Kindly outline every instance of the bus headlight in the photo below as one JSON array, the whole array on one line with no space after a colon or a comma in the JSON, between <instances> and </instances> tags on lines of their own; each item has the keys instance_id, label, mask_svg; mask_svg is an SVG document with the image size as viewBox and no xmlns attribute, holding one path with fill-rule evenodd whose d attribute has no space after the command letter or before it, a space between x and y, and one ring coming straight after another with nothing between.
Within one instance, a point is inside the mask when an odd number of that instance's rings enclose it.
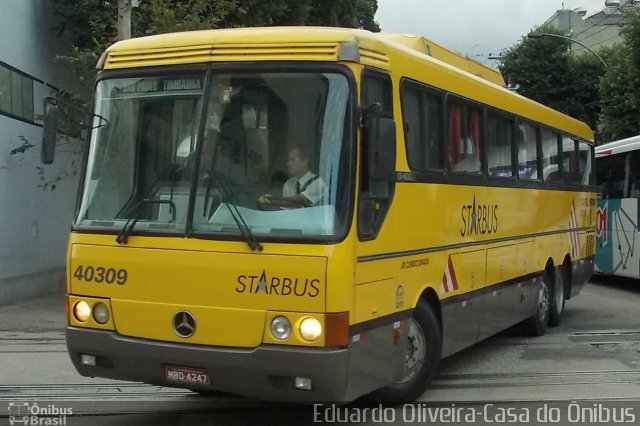
<instances>
[{"instance_id":1,"label":"bus headlight","mask_svg":"<svg viewBox=\"0 0 640 426\"><path fill-rule=\"evenodd\" d=\"M80 322L86 322L89 318L91 314L91 307L84 301L79 301L74 305L73 312L76 319Z\"/></svg>"},{"instance_id":2,"label":"bus headlight","mask_svg":"<svg viewBox=\"0 0 640 426\"><path fill-rule=\"evenodd\" d=\"M271 323L270 329L272 334L276 339L280 340L284 340L288 338L291 334L291 323L287 318L282 316L278 316L273 319Z\"/></svg>"},{"instance_id":3,"label":"bus headlight","mask_svg":"<svg viewBox=\"0 0 640 426\"><path fill-rule=\"evenodd\" d=\"M106 305L102 303L97 303L93 308L93 317L98 324L106 324L109 320L109 311Z\"/></svg>"},{"instance_id":4,"label":"bus headlight","mask_svg":"<svg viewBox=\"0 0 640 426\"><path fill-rule=\"evenodd\" d=\"M317 339L322 333L322 326L320 322L316 318L308 317L301 321L299 328L300 335L307 341L313 341Z\"/></svg>"}]
</instances>

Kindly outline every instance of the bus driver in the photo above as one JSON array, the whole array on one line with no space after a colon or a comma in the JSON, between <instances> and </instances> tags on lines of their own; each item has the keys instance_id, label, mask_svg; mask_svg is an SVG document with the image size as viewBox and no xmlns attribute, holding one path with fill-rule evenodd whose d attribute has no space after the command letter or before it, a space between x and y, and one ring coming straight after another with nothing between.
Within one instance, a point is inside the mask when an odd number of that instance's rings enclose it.
<instances>
[{"instance_id":1,"label":"bus driver","mask_svg":"<svg viewBox=\"0 0 640 426\"><path fill-rule=\"evenodd\" d=\"M311 172L309 165L309 152L306 146L300 145L296 145L289 150L288 156L287 167L290 178L284 183L282 191L282 198L273 197L271 194L264 194L258 198L258 204L263 209L268 209L270 204L283 205L283 207L308 207L320 205L325 203L327 198L328 190L322 179L317 175Z\"/></svg>"}]
</instances>

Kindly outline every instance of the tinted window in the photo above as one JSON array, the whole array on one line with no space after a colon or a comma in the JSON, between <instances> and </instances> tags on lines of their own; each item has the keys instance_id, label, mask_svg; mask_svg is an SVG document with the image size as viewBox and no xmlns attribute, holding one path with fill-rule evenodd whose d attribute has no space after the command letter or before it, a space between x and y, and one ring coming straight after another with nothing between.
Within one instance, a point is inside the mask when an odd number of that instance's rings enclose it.
<instances>
[{"instance_id":1,"label":"tinted window","mask_svg":"<svg viewBox=\"0 0 640 426\"><path fill-rule=\"evenodd\" d=\"M580 177L579 172L579 158L576 149L576 142L572 139L568 137L563 137L563 178L566 183L577 183Z\"/></svg>"},{"instance_id":2,"label":"tinted window","mask_svg":"<svg viewBox=\"0 0 640 426\"><path fill-rule=\"evenodd\" d=\"M541 130L542 154L543 158L542 165L542 176L544 181L558 181L561 179L559 163L558 146L558 135L548 130Z\"/></svg>"},{"instance_id":3,"label":"tinted window","mask_svg":"<svg viewBox=\"0 0 640 426\"><path fill-rule=\"evenodd\" d=\"M480 109L475 107L458 102L451 102L448 107L449 121L449 164L452 172L481 173L480 149L481 151L482 121L482 113Z\"/></svg>"},{"instance_id":4,"label":"tinted window","mask_svg":"<svg viewBox=\"0 0 640 426\"><path fill-rule=\"evenodd\" d=\"M489 114L487 123L488 137L486 143L488 170L489 176L496 177L510 177L513 175L512 162L512 148L514 136L514 120L498 116L493 114Z\"/></svg>"},{"instance_id":5,"label":"tinted window","mask_svg":"<svg viewBox=\"0 0 640 426\"><path fill-rule=\"evenodd\" d=\"M526 123L521 123L518 127L518 149L517 153L518 163L518 175L521 180L528 180L537 179L537 145L536 128Z\"/></svg>"},{"instance_id":6,"label":"tinted window","mask_svg":"<svg viewBox=\"0 0 640 426\"><path fill-rule=\"evenodd\" d=\"M404 85L402 92L402 105L405 137L408 160L411 168L415 170L444 169L443 144L443 134L442 129L443 117L442 98L412 85Z\"/></svg>"}]
</instances>

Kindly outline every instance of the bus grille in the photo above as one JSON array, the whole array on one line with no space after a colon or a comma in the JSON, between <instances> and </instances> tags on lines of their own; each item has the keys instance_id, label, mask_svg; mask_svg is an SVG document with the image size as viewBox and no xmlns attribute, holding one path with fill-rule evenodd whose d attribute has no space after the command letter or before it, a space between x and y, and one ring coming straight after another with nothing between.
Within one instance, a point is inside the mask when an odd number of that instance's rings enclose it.
<instances>
[{"instance_id":1,"label":"bus grille","mask_svg":"<svg viewBox=\"0 0 640 426\"><path fill-rule=\"evenodd\" d=\"M589 257L594 256L595 252L595 235L593 234L588 234L586 240L586 256Z\"/></svg>"},{"instance_id":2,"label":"bus grille","mask_svg":"<svg viewBox=\"0 0 640 426\"><path fill-rule=\"evenodd\" d=\"M369 49L360 46L360 53L361 63L385 69L389 69L389 57L384 53Z\"/></svg>"},{"instance_id":3,"label":"bus grille","mask_svg":"<svg viewBox=\"0 0 640 426\"><path fill-rule=\"evenodd\" d=\"M291 45L244 44L234 45L207 45L119 52L110 52L105 65L105 69L154 66L211 62L282 60L292 61L336 61L338 57L338 43L302 43Z\"/></svg>"},{"instance_id":4,"label":"bus grille","mask_svg":"<svg viewBox=\"0 0 640 426\"><path fill-rule=\"evenodd\" d=\"M152 49L139 51L110 52L107 58L105 65L105 69L167 65L207 62L211 60L211 45L196 46L173 48Z\"/></svg>"},{"instance_id":5,"label":"bus grille","mask_svg":"<svg viewBox=\"0 0 640 426\"><path fill-rule=\"evenodd\" d=\"M249 61L277 59L292 60L336 61L338 56L338 45L334 43L319 43L317 44L277 45L267 45L263 44L251 45L231 45L217 46L212 49L211 56L211 61Z\"/></svg>"}]
</instances>

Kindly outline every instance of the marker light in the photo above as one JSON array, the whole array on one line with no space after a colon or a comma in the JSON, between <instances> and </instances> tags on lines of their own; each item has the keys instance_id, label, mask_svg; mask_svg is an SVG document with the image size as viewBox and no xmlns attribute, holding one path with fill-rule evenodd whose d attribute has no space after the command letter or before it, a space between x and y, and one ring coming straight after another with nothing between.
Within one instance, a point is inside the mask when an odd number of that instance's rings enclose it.
<instances>
[{"instance_id":1,"label":"marker light","mask_svg":"<svg viewBox=\"0 0 640 426\"><path fill-rule=\"evenodd\" d=\"M93 308L93 317L97 323L102 324L106 324L109 320L109 311L107 307L104 303L97 303Z\"/></svg>"},{"instance_id":2,"label":"marker light","mask_svg":"<svg viewBox=\"0 0 640 426\"><path fill-rule=\"evenodd\" d=\"M309 341L313 341L317 339L322 333L322 326L320 322L315 318L309 317L302 320L299 327L300 334L305 340Z\"/></svg>"},{"instance_id":3,"label":"marker light","mask_svg":"<svg viewBox=\"0 0 640 426\"><path fill-rule=\"evenodd\" d=\"M274 337L279 340L284 340L288 338L291 334L291 323L287 318L282 316L278 316L273 319L270 326L271 332Z\"/></svg>"},{"instance_id":4,"label":"marker light","mask_svg":"<svg viewBox=\"0 0 640 426\"><path fill-rule=\"evenodd\" d=\"M84 301L78 301L74 306L73 310L75 318L80 322L84 322L88 320L91 314L91 307Z\"/></svg>"}]
</instances>

